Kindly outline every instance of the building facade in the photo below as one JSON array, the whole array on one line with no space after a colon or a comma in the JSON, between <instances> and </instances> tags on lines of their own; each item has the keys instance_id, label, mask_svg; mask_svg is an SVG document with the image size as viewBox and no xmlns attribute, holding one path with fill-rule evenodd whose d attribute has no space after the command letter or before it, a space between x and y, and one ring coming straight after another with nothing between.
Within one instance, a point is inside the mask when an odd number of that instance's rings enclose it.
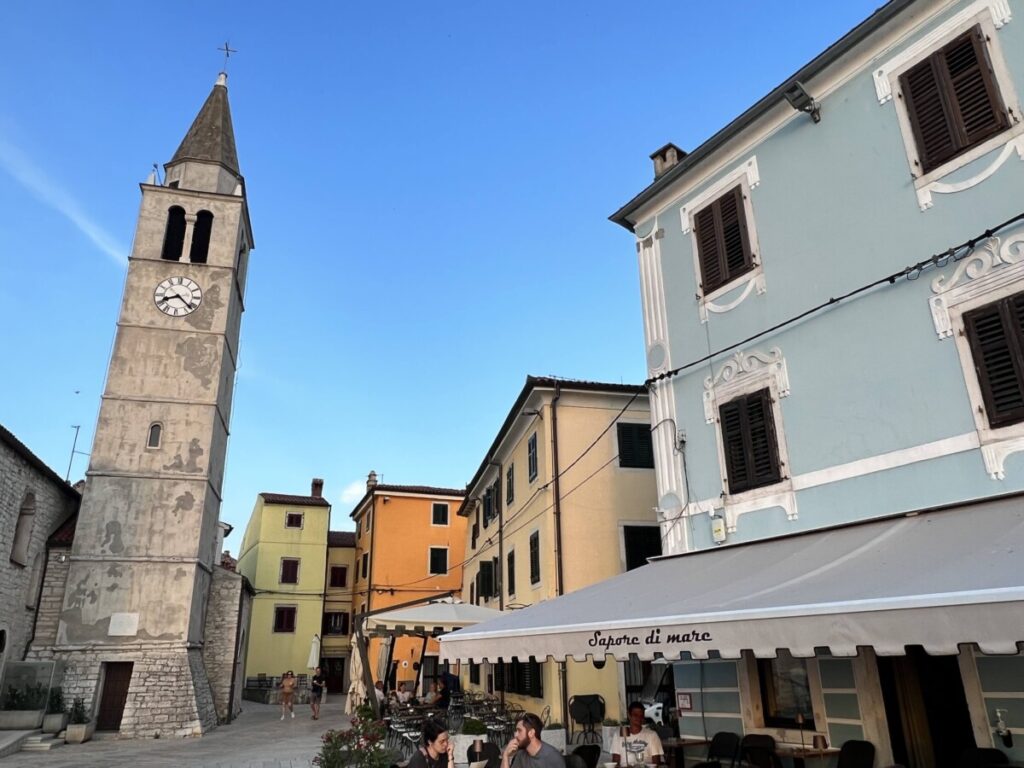
<instances>
[{"instance_id":1,"label":"building facade","mask_svg":"<svg viewBox=\"0 0 1024 768\"><path fill-rule=\"evenodd\" d=\"M353 601L352 595L355 564L355 534L349 531L329 531L328 537L326 588L323 611L321 663L329 692L343 693L348 690L350 662L352 650L351 645Z\"/></svg>"},{"instance_id":2,"label":"building facade","mask_svg":"<svg viewBox=\"0 0 1024 768\"><path fill-rule=\"evenodd\" d=\"M1020 98L1024 83L1024 5L1017 1L893 0L690 154L670 145L655 154L656 180L611 218L635 234L641 282L660 513L669 552L690 552L942 508L950 515L984 516L999 497L1013 498L1024 489L1024 268L1024 219L1024 137ZM987 655L965 642L952 659L920 650L863 648L855 658L797 657L783 648L776 659L686 661L675 666L677 689L691 694L695 703L679 720L682 733L765 731L791 743L819 732L835 744L858 737L876 744L879 765L946 766L971 745L1002 748L1011 758L1024 758L1021 746L1007 748L999 737L1000 724L1024 728L1024 657ZM950 703L945 714L926 704L936 698Z\"/></svg>"},{"instance_id":3,"label":"building facade","mask_svg":"<svg viewBox=\"0 0 1024 768\"><path fill-rule=\"evenodd\" d=\"M595 383L529 376L468 487L459 515L468 521L462 600L501 610L513 610L569 593L644 564L647 557L661 554L661 542L656 513L656 491L647 394L643 386ZM623 716L627 692L640 685L650 665L635 664L622 671L612 664L598 670L591 662L561 664L540 659L509 659L499 663L472 664L464 675L468 688L503 693L506 699L534 712L550 704L552 721L567 724L566 702L577 694L600 694L605 700L607 717Z\"/></svg>"},{"instance_id":4,"label":"building facade","mask_svg":"<svg viewBox=\"0 0 1024 768\"><path fill-rule=\"evenodd\" d=\"M245 669L246 676L280 677L284 671L292 670L296 675L307 673L312 645L321 634L324 613L328 559L328 540L331 506L322 494L323 480L314 479L308 496L271 493L259 493L244 536L237 564L237 571L247 578L256 592L249 624L249 638Z\"/></svg>"},{"instance_id":5,"label":"building facade","mask_svg":"<svg viewBox=\"0 0 1024 768\"><path fill-rule=\"evenodd\" d=\"M366 493L350 514L356 525L356 542L352 589L352 598L356 615L418 601L426 602L434 595L440 597L461 591L466 542L466 519L456 514L463 499L463 491L449 488L384 484L378 483L376 472L371 472L368 477ZM368 656L374 681L387 678L388 686L414 683L421 665L431 664L438 650L433 640L425 646L421 638L399 637L392 644L379 638L369 639Z\"/></svg>"}]
</instances>

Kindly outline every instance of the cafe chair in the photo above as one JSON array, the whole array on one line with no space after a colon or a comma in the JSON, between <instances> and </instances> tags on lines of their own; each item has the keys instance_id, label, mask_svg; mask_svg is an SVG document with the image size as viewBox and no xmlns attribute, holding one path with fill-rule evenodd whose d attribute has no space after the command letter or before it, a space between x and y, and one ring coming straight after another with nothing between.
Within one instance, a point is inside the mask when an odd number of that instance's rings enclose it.
<instances>
[{"instance_id":1,"label":"cafe chair","mask_svg":"<svg viewBox=\"0 0 1024 768\"><path fill-rule=\"evenodd\" d=\"M573 753L582 757L586 762L588 768L596 768L601 756L602 749L602 745L598 744L582 744L574 749Z\"/></svg>"},{"instance_id":2,"label":"cafe chair","mask_svg":"<svg viewBox=\"0 0 1024 768\"><path fill-rule=\"evenodd\" d=\"M840 751L836 768L873 768L875 755L875 748L872 743L860 740L848 740L842 744Z\"/></svg>"},{"instance_id":3,"label":"cafe chair","mask_svg":"<svg viewBox=\"0 0 1024 768\"><path fill-rule=\"evenodd\" d=\"M782 768L782 764L776 752L775 741L773 737L763 734L750 734L743 737L740 746L740 757L752 768Z\"/></svg>"},{"instance_id":4,"label":"cafe chair","mask_svg":"<svg viewBox=\"0 0 1024 768\"><path fill-rule=\"evenodd\" d=\"M501 750L497 744L489 741L482 743L482 748L479 752L473 749L471 744L467 751L467 763L470 763L482 760L486 760L487 764L485 768L499 768L501 761Z\"/></svg>"},{"instance_id":5,"label":"cafe chair","mask_svg":"<svg viewBox=\"0 0 1024 768\"><path fill-rule=\"evenodd\" d=\"M962 752L958 764L960 768L988 768L991 766L999 766L1008 765L1009 761L1006 755L1001 750L993 748L983 748L976 747L969 748Z\"/></svg>"},{"instance_id":6,"label":"cafe chair","mask_svg":"<svg viewBox=\"0 0 1024 768\"><path fill-rule=\"evenodd\" d=\"M729 768L734 768L740 745L740 738L738 734L731 732L716 732L712 738L707 751L706 759L691 768L721 768L727 759Z\"/></svg>"},{"instance_id":7,"label":"cafe chair","mask_svg":"<svg viewBox=\"0 0 1024 768\"><path fill-rule=\"evenodd\" d=\"M587 764L583 757L575 753L571 753L564 756L564 759L566 768L587 768Z\"/></svg>"}]
</instances>

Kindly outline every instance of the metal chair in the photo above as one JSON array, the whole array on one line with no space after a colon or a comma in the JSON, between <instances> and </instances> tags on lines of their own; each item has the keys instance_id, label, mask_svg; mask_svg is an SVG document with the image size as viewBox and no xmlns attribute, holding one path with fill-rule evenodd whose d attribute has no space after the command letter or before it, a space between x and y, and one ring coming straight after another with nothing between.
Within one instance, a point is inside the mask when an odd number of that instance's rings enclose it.
<instances>
[{"instance_id":1,"label":"metal chair","mask_svg":"<svg viewBox=\"0 0 1024 768\"><path fill-rule=\"evenodd\" d=\"M872 743L860 740L848 740L842 744L838 758L837 768L873 768L876 749Z\"/></svg>"},{"instance_id":2,"label":"metal chair","mask_svg":"<svg viewBox=\"0 0 1024 768\"><path fill-rule=\"evenodd\" d=\"M697 764L694 768L721 768L723 760L728 760L729 768L734 768L740 746L740 738L738 734L731 732L717 732L713 736L704 761Z\"/></svg>"},{"instance_id":3,"label":"metal chair","mask_svg":"<svg viewBox=\"0 0 1024 768\"><path fill-rule=\"evenodd\" d=\"M1006 755L1001 750L993 748L983 748L975 747L967 749L961 753L958 764L960 768L988 768L992 766L1008 765L1009 761Z\"/></svg>"},{"instance_id":4,"label":"metal chair","mask_svg":"<svg viewBox=\"0 0 1024 768\"><path fill-rule=\"evenodd\" d=\"M566 768L588 768L586 761L580 755L573 753L564 755L564 759Z\"/></svg>"},{"instance_id":5,"label":"metal chair","mask_svg":"<svg viewBox=\"0 0 1024 768\"><path fill-rule=\"evenodd\" d=\"M501 761L501 750L498 745L489 741L483 743L482 748L479 752L473 749L472 744L467 751L467 762L470 763L482 760L487 760L487 764L484 768L499 768Z\"/></svg>"},{"instance_id":6,"label":"metal chair","mask_svg":"<svg viewBox=\"0 0 1024 768\"><path fill-rule=\"evenodd\" d=\"M583 744L573 749L572 753L582 757L586 762L588 768L596 768L601 756L602 748L602 744Z\"/></svg>"},{"instance_id":7,"label":"metal chair","mask_svg":"<svg viewBox=\"0 0 1024 768\"><path fill-rule=\"evenodd\" d=\"M782 768L782 764L776 752L775 740L772 736L761 734L750 734L743 737L740 746L740 758L753 768Z\"/></svg>"}]
</instances>

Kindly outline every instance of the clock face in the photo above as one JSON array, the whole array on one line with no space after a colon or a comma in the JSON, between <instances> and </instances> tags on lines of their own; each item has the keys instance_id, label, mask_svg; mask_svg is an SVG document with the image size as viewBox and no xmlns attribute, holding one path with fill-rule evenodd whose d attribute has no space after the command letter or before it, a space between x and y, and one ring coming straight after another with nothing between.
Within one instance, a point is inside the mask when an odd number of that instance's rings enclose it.
<instances>
[{"instance_id":1,"label":"clock face","mask_svg":"<svg viewBox=\"0 0 1024 768\"><path fill-rule=\"evenodd\" d=\"M177 276L168 278L159 283L154 292L154 301L158 309L168 315L174 317L187 315L199 308L202 301L202 290L196 282L186 277Z\"/></svg>"}]
</instances>

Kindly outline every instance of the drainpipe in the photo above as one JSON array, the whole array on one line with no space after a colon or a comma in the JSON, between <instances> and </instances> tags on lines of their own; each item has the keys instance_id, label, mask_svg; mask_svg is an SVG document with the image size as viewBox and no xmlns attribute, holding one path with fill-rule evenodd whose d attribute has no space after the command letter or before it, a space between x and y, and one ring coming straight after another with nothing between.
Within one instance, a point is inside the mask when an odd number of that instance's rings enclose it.
<instances>
[{"instance_id":1,"label":"drainpipe","mask_svg":"<svg viewBox=\"0 0 1024 768\"><path fill-rule=\"evenodd\" d=\"M551 435L553 482L553 507L555 538L556 572L556 597L564 594L564 579L562 553L562 544L559 467L558 438L557 407L560 396L560 382L556 381L554 396L551 403ZM567 664L563 660L559 665L560 689L562 704L562 719L566 732L567 740L569 736L568 715L568 701Z\"/></svg>"}]
</instances>

